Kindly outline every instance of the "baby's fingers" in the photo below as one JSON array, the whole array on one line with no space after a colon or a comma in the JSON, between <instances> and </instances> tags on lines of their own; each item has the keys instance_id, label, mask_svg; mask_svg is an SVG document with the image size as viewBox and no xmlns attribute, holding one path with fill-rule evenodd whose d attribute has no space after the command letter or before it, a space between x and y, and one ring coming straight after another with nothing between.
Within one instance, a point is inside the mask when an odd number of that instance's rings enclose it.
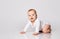
<instances>
[{"instance_id":1,"label":"baby's fingers","mask_svg":"<svg viewBox=\"0 0 60 39\"><path fill-rule=\"evenodd\" d=\"M20 32L20 34L25 34L25 32Z\"/></svg>"}]
</instances>

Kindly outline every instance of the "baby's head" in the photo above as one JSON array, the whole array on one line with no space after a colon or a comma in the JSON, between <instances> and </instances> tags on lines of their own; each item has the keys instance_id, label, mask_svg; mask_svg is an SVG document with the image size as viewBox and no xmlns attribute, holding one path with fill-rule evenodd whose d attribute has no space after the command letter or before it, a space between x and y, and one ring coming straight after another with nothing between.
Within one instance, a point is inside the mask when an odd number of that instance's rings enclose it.
<instances>
[{"instance_id":1,"label":"baby's head","mask_svg":"<svg viewBox=\"0 0 60 39\"><path fill-rule=\"evenodd\" d=\"M37 14L35 9L29 9L28 12L28 17L31 22L34 22L37 18Z\"/></svg>"}]
</instances>

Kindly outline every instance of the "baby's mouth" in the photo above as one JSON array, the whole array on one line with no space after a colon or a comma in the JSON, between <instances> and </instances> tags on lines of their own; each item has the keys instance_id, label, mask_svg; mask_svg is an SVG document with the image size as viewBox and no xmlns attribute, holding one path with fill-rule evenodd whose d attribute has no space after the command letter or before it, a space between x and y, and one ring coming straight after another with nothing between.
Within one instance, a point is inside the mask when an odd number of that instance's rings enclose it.
<instances>
[{"instance_id":1,"label":"baby's mouth","mask_svg":"<svg viewBox=\"0 0 60 39\"><path fill-rule=\"evenodd\" d=\"M33 19L32 17L31 19Z\"/></svg>"}]
</instances>

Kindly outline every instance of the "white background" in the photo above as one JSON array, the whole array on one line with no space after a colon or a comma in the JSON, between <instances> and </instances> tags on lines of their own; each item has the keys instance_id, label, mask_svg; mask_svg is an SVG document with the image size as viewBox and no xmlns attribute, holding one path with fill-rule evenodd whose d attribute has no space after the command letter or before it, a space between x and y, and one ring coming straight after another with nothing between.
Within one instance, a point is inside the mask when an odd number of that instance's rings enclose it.
<instances>
[{"instance_id":1,"label":"white background","mask_svg":"<svg viewBox=\"0 0 60 39\"><path fill-rule=\"evenodd\" d=\"M4 36L4 35L8 34L7 35L11 33L16 33L14 32L21 31L23 28L23 26L24 28L27 20L27 13L28 9L32 9L30 8L36 9L37 12L39 17L41 17L41 19L46 21L47 20L50 24L51 22L52 28L52 29L55 33L55 31L59 31L60 25L60 2L59 4L60 1L58 0L0 0L0 34ZM2 36L2 38L3 38L3 37Z\"/></svg>"}]
</instances>

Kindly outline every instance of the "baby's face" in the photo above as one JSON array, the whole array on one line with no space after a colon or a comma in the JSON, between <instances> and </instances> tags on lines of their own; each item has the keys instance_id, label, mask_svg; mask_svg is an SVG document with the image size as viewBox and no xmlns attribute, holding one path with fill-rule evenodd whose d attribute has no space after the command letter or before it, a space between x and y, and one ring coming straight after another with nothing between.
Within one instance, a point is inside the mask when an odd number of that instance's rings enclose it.
<instances>
[{"instance_id":1,"label":"baby's face","mask_svg":"<svg viewBox=\"0 0 60 39\"><path fill-rule=\"evenodd\" d=\"M34 22L35 21L37 17L35 12L33 10L28 12L28 17L31 22Z\"/></svg>"}]
</instances>

